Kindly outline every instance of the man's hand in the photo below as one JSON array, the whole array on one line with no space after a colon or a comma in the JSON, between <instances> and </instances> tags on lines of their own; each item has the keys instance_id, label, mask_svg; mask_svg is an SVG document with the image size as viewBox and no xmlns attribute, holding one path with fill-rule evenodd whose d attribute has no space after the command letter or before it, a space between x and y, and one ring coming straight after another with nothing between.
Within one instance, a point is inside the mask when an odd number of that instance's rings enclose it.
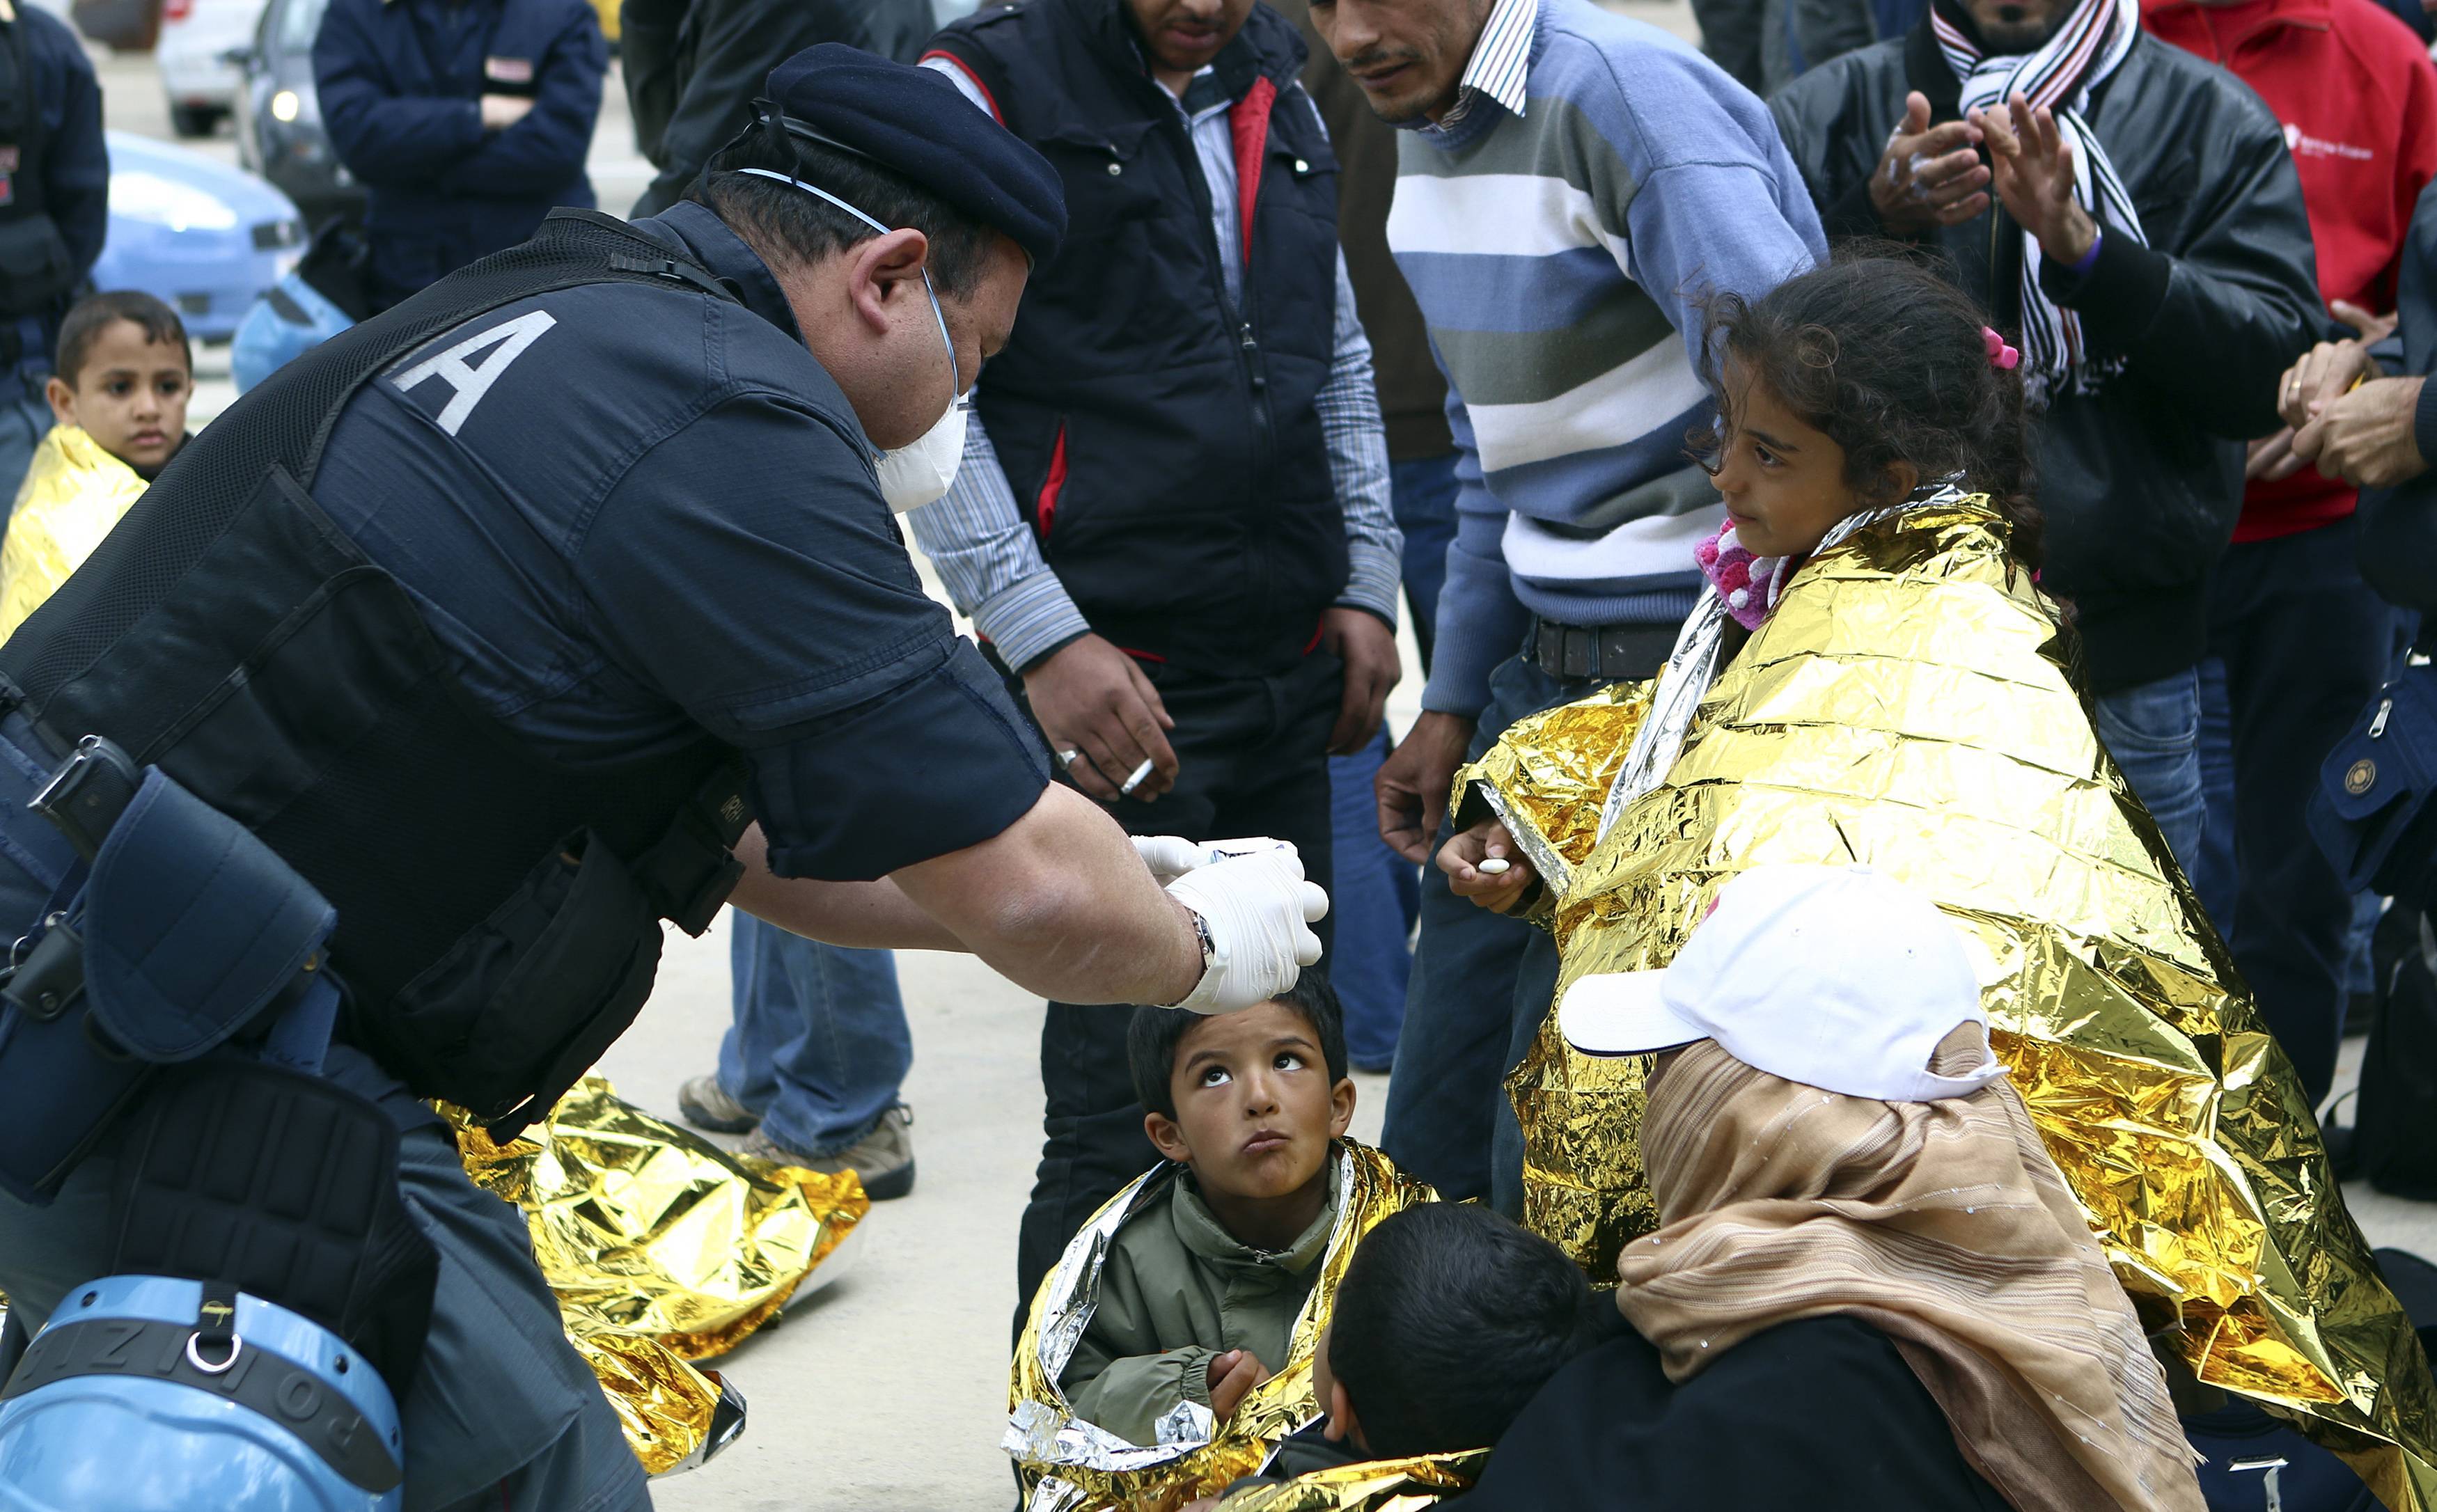
<instances>
[{"instance_id":1,"label":"man's hand","mask_svg":"<svg viewBox=\"0 0 2437 1512\"><path fill-rule=\"evenodd\" d=\"M1893 235L1913 235L1938 226L1958 225L1986 212L1990 203L1985 188L1991 177L1975 149L1983 134L1978 127L1963 120L1930 126L1931 106L1923 94L1915 91L1906 96L1906 117L1891 135L1867 188L1881 224Z\"/></svg>"},{"instance_id":2,"label":"man's hand","mask_svg":"<svg viewBox=\"0 0 2437 1512\"><path fill-rule=\"evenodd\" d=\"M1318 963L1323 946L1309 926L1325 916L1329 904L1324 889L1306 878L1298 852L1282 843L1264 843L1269 848L1230 857L1193 870L1166 885L1167 895L1201 920L1208 942L1207 965L1194 987L1172 1005L1205 1014L1229 1013L1273 999L1295 984L1301 969Z\"/></svg>"},{"instance_id":3,"label":"man's hand","mask_svg":"<svg viewBox=\"0 0 2437 1512\"><path fill-rule=\"evenodd\" d=\"M2428 460L2421 456L2414 434L2414 420L2425 379L2413 376L2377 379L2315 406L2316 415L2296 431L2292 445L2295 455L2315 463L2323 475L2360 487L2387 487L2412 479L2428 469Z\"/></svg>"},{"instance_id":4,"label":"man's hand","mask_svg":"<svg viewBox=\"0 0 2437 1512\"><path fill-rule=\"evenodd\" d=\"M2379 315L2341 300L2331 301L2330 309L2337 320L2354 328L2358 334L2358 340L2366 345L2376 345L2393 336L2399 326L2399 310Z\"/></svg>"},{"instance_id":5,"label":"man's hand","mask_svg":"<svg viewBox=\"0 0 2437 1512\"><path fill-rule=\"evenodd\" d=\"M1431 842L1446 809L1450 786L1474 733L1474 721L1451 714L1425 711L1383 764L1374 782L1382 840L1407 860L1419 863L1429 860Z\"/></svg>"},{"instance_id":6,"label":"man's hand","mask_svg":"<svg viewBox=\"0 0 2437 1512\"><path fill-rule=\"evenodd\" d=\"M1353 755L1369 744L1380 725L1388 694L1401 679L1402 665L1394 632L1376 616L1358 608L1333 607L1323 612L1322 642L1344 663L1344 684L1338 721L1330 735L1327 750L1330 755Z\"/></svg>"},{"instance_id":7,"label":"man's hand","mask_svg":"<svg viewBox=\"0 0 2437 1512\"><path fill-rule=\"evenodd\" d=\"M2278 396L2278 409L2288 429L2306 426L2317 408L2344 394L2361 378L2376 376L2377 371L2365 340L2319 342L2282 375Z\"/></svg>"},{"instance_id":8,"label":"man's hand","mask_svg":"<svg viewBox=\"0 0 2437 1512\"><path fill-rule=\"evenodd\" d=\"M1206 1380L1207 1391L1213 1413L1220 1420L1229 1419L1250 1392L1271 1377L1271 1372L1247 1350L1233 1350L1217 1356L1210 1362Z\"/></svg>"},{"instance_id":9,"label":"man's hand","mask_svg":"<svg viewBox=\"0 0 2437 1512\"><path fill-rule=\"evenodd\" d=\"M484 94L480 96L479 105L482 127L487 130L502 130L521 121L532 110L535 101L531 97Z\"/></svg>"},{"instance_id":10,"label":"man's hand","mask_svg":"<svg viewBox=\"0 0 2437 1512\"><path fill-rule=\"evenodd\" d=\"M1970 119L1983 130L1990 154L1995 190L2009 215L2037 239L2044 256L2071 266L2089 252L2098 235L2097 225L2073 196L2077 174L2073 152L2047 107L2032 110L2024 93L2016 91L2004 109L1975 110Z\"/></svg>"},{"instance_id":11,"label":"man's hand","mask_svg":"<svg viewBox=\"0 0 2437 1512\"><path fill-rule=\"evenodd\" d=\"M1495 820L1485 822L1453 835L1438 853L1435 863L1448 878L1451 892L1493 912L1510 914L1529 896L1535 897L1540 877L1505 827Z\"/></svg>"},{"instance_id":12,"label":"man's hand","mask_svg":"<svg viewBox=\"0 0 2437 1512\"><path fill-rule=\"evenodd\" d=\"M1172 788L1181 764L1163 732L1174 726L1158 694L1133 659L1098 635L1085 634L1026 670L1022 677L1034 717L1075 784L1105 804L1118 801L1121 785L1148 758L1153 771L1128 795L1148 802ZM1080 753L1068 762L1065 753Z\"/></svg>"}]
</instances>

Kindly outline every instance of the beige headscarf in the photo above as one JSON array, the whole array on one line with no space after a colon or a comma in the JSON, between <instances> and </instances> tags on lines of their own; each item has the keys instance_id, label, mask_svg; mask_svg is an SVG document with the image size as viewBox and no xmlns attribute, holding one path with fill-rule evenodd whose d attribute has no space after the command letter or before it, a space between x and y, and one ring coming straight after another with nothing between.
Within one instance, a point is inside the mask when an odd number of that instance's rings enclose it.
<instances>
[{"instance_id":1,"label":"beige headscarf","mask_svg":"<svg viewBox=\"0 0 2437 1512\"><path fill-rule=\"evenodd\" d=\"M1682 1381L1744 1338L1782 1322L1834 1313L1854 1315L1889 1335L1943 1411L1966 1457L2019 1512L2203 1511L2193 1459L2139 1324L2009 1084L2001 1081L1970 1097L1920 1104L1842 1097L1761 1072L1705 1040L1684 1050L1653 1088L1640 1143L1663 1226L1627 1246L1620 1261L1619 1308L1661 1353L1670 1380Z\"/></svg>"}]
</instances>

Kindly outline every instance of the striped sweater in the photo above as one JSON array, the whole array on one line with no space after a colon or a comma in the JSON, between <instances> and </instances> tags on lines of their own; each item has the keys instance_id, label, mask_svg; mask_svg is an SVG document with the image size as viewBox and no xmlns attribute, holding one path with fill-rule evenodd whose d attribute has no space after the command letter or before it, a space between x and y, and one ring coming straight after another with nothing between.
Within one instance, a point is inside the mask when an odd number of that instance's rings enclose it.
<instances>
[{"instance_id":1,"label":"striped sweater","mask_svg":"<svg viewBox=\"0 0 2437 1512\"><path fill-rule=\"evenodd\" d=\"M1459 452L1458 535L1449 554L1426 708L1474 717L1487 702L1489 673L1518 646L1533 615L1573 625L1673 622L1689 610L1697 581L1691 550L1721 519L1713 489L1685 460L1685 435L1707 417L1709 400L1696 372L1704 296L1724 289L1756 296L1825 255L1819 222L1797 171L1762 103L1685 43L1583 0L1497 0L1446 118L1404 133L1388 240L1420 304L1450 391L1448 411Z\"/></svg>"}]
</instances>

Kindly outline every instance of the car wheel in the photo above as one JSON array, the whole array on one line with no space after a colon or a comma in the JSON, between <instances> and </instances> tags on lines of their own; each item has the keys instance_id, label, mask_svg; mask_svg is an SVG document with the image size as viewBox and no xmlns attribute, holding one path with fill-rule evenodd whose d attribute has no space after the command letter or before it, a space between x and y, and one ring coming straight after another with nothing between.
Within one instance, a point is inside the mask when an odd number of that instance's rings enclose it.
<instances>
[{"instance_id":1,"label":"car wheel","mask_svg":"<svg viewBox=\"0 0 2437 1512\"><path fill-rule=\"evenodd\" d=\"M225 112L211 106L184 105L172 103L169 108L169 121L175 134L181 138L199 138L212 135Z\"/></svg>"}]
</instances>

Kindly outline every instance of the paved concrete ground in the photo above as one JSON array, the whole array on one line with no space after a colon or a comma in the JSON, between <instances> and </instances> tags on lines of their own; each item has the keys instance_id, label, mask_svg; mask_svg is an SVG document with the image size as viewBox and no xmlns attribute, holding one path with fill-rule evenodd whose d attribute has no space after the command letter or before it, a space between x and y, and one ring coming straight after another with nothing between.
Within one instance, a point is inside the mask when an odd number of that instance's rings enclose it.
<instances>
[{"instance_id":1,"label":"paved concrete ground","mask_svg":"<svg viewBox=\"0 0 2437 1512\"><path fill-rule=\"evenodd\" d=\"M750 1399L749 1430L720 1461L657 1487L657 1505L678 1512L991 1512L1011 1502L1005 1462L995 1447L1003 1418L1014 1235L1037 1149L1041 1100L1036 1053L1041 1006L967 958L906 952L900 965L918 1055L904 1096L916 1110L920 1178L914 1196L875 1209L852 1268L807 1305L723 1362ZM672 938L657 992L638 1025L606 1058L603 1068L630 1100L669 1114L680 1081L710 1068L728 1016L728 979L724 927L698 941ZM651 174L636 152L614 73L590 165L603 205L629 206ZM149 59L104 60L101 66L113 126L166 136L166 113ZM2353 1209L2373 1239L2437 1256L2437 1208L2356 1191ZM202 355L198 423L227 403L226 349ZM1357 1135L1376 1138L1385 1079L1360 1076ZM1620 6L1690 35L1689 9L1676 3ZM1399 729L1413 717L1411 680L1391 709ZM234 142L224 135L202 148L234 162ZM2358 1057L2358 1041L2347 1048L2346 1085Z\"/></svg>"}]
</instances>

